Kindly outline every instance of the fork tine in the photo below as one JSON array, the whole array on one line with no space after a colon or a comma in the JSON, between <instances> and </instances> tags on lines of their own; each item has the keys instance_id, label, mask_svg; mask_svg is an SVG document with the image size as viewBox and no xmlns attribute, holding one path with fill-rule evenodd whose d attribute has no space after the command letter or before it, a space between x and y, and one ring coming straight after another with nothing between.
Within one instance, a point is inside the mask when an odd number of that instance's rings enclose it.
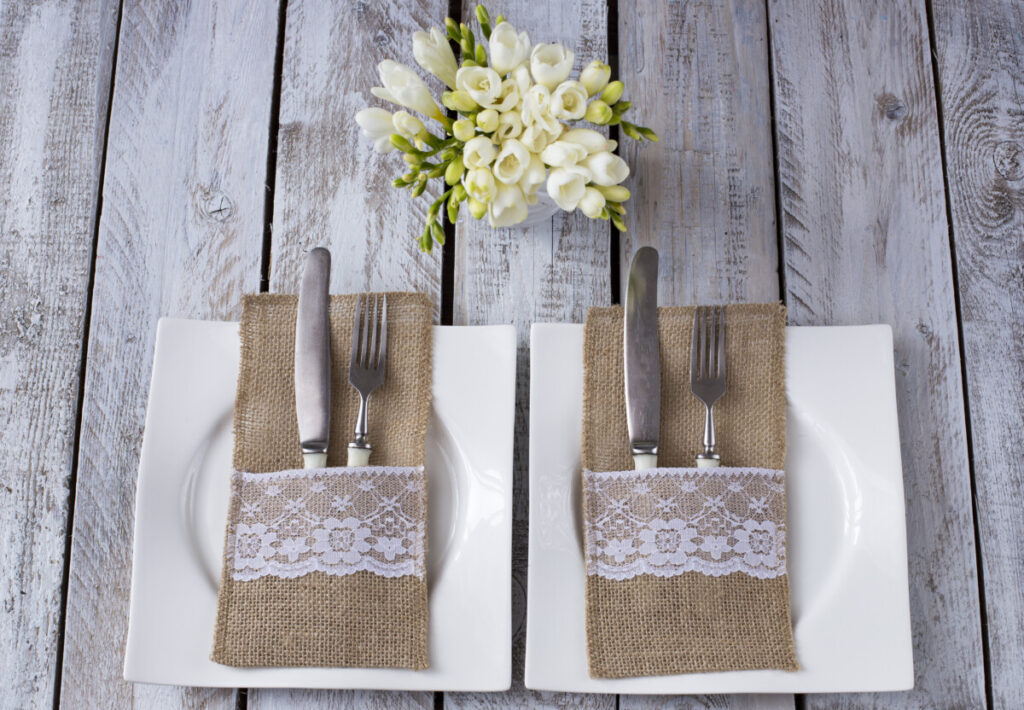
<instances>
[{"instance_id":1,"label":"fork tine","mask_svg":"<svg viewBox=\"0 0 1024 710\"><path fill-rule=\"evenodd\" d=\"M713 306L708 309L708 319L709 341L707 352L708 352L708 367L706 373L709 379L713 379L717 374L717 307Z\"/></svg>"},{"instance_id":2,"label":"fork tine","mask_svg":"<svg viewBox=\"0 0 1024 710\"><path fill-rule=\"evenodd\" d=\"M691 383L699 378L699 344L700 322L700 306L694 308L694 316L692 330L691 346L690 371Z\"/></svg>"},{"instance_id":3,"label":"fork tine","mask_svg":"<svg viewBox=\"0 0 1024 710\"><path fill-rule=\"evenodd\" d=\"M360 313L362 296L358 293L354 313L354 319L352 331L352 345L350 361L350 368L358 365L358 359L360 340L359 336L360 328Z\"/></svg>"},{"instance_id":4,"label":"fork tine","mask_svg":"<svg viewBox=\"0 0 1024 710\"><path fill-rule=\"evenodd\" d=\"M378 367L383 370L386 366L387 344L387 302L386 293L382 297L382 311L380 332L380 348L378 362Z\"/></svg>"},{"instance_id":5,"label":"fork tine","mask_svg":"<svg viewBox=\"0 0 1024 710\"><path fill-rule=\"evenodd\" d=\"M361 340L360 363L360 367L366 369L369 352L369 346L370 304L369 293L365 298L363 308L361 314Z\"/></svg>"},{"instance_id":6,"label":"fork tine","mask_svg":"<svg viewBox=\"0 0 1024 710\"><path fill-rule=\"evenodd\" d=\"M379 322L378 314L379 296L374 293L372 309L369 315L370 329L370 343L366 366L369 369L375 369L377 357L377 334Z\"/></svg>"},{"instance_id":7,"label":"fork tine","mask_svg":"<svg viewBox=\"0 0 1024 710\"><path fill-rule=\"evenodd\" d=\"M725 317L726 315L724 306L720 306L718 310L717 329L718 329L717 338L718 343L717 354L717 363L716 376L720 379L724 379L726 372L725 341Z\"/></svg>"}]
</instances>

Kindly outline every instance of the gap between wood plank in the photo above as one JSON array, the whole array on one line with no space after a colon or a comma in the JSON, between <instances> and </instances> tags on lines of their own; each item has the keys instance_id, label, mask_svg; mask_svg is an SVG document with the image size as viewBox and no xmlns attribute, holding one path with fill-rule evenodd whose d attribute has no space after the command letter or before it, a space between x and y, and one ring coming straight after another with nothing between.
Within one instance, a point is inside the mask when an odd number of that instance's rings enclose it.
<instances>
[{"instance_id":1,"label":"gap between wood plank","mask_svg":"<svg viewBox=\"0 0 1024 710\"><path fill-rule=\"evenodd\" d=\"M610 279L610 304L617 305L621 303L621 271L620 252L621 246L619 233L609 219L610 251L609 257ZM607 31L608 62L613 77L619 78L618 25L618 13L617 0L608 0ZM610 126L609 131L609 138L617 142L622 138L618 126ZM619 696L616 694L616 710L618 710Z\"/></svg>"},{"instance_id":2,"label":"gap between wood plank","mask_svg":"<svg viewBox=\"0 0 1024 710\"><path fill-rule=\"evenodd\" d=\"M964 409L964 418L971 500L972 523L975 542L979 608L981 627L982 659L984 672L986 707L990 710L994 707L994 697L986 602L982 553L982 540L978 515L978 502L971 417L960 288L948 168L944 117L935 32L933 0L926 0L925 5L931 66L935 96L936 114L948 235L954 304L957 327L957 337L960 356L959 360Z\"/></svg>"},{"instance_id":3,"label":"gap between wood plank","mask_svg":"<svg viewBox=\"0 0 1024 710\"><path fill-rule=\"evenodd\" d=\"M79 458L82 429L89 340L98 245L103 203L103 195L112 103L115 87L123 5L122 0L118 4L111 60L111 73L108 91L96 195L96 206L92 231L92 246L83 318L82 341L76 403L75 428L71 456L71 467L68 483L68 512L65 531L65 541L54 675L53 709L60 710L68 593L69 585Z\"/></svg>"},{"instance_id":4,"label":"gap between wood plank","mask_svg":"<svg viewBox=\"0 0 1024 710\"><path fill-rule=\"evenodd\" d=\"M264 208L264 228L260 274L260 292L268 292L273 230L274 200L275 194L281 95L282 88L283 58L288 0L280 0L279 6L277 31L268 136L267 167L265 183L266 190Z\"/></svg>"}]
</instances>

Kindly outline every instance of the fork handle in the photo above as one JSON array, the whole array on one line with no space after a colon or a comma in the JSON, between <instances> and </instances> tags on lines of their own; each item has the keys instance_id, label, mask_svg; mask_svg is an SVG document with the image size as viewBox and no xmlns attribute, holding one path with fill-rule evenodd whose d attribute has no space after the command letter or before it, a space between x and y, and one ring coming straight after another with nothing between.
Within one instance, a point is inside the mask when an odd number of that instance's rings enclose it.
<instances>
[{"instance_id":1,"label":"fork handle","mask_svg":"<svg viewBox=\"0 0 1024 710\"><path fill-rule=\"evenodd\" d=\"M721 464L720 460L716 455L712 457L704 456L699 454L696 458L696 464L698 469L719 467Z\"/></svg>"},{"instance_id":2,"label":"fork handle","mask_svg":"<svg viewBox=\"0 0 1024 710\"><path fill-rule=\"evenodd\" d=\"M358 447L350 445L348 449L347 465L351 467L364 467L369 465L371 449L368 447Z\"/></svg>"}]
</instances>

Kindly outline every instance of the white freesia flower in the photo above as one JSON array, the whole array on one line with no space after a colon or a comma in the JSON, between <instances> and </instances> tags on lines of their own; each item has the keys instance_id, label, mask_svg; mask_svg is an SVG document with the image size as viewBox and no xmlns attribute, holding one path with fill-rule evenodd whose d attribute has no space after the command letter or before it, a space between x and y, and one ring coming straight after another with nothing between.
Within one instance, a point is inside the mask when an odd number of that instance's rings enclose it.
<instances>
[{"instance_id":1,"label":"white freesia flower","mask_svg":"<svg viewBox=\"0 0 1024 710\"><path fill-rule=\"evenodd\" d=\"M589 96L594 96L604 89L610 79L611 69L609 65L594 59L581 73L580 80L585 87Z\"/></svg>"},{"instance_id":2,"label":"white freesia flower","mask_svg":"<svg viewBox=\"0 0 1024 710\"><path fill-rule=\"evenodd\" d=\"M547 182L547 190L549 195L562 210L569 211L574 210L585 193L587 179L586 172L575 167L555 168L550 171Z\"/></svg>"},{"instance_id":3,"label":"white freesia flower","mask_svg":"<svg viewBox=\"0 0 1024 710\"><path fill-rule=\"evenodd\" d=\"M491 133L497 130L499 123L499 113L493 109L486 109L478 114L476 118L476 122L480 129L486 133Z\"/></svg>"},{"instance_id":4,"label":"white freesia flower","mask_svg":"<svg viewBox=\"0 0 1024 710\"><path fill-rule=\"evenodd\" d=\"M588 154L614 150L614 141L611 141L599 132L591 129L579 128L581 129L571 129L562 134L559 141L573 143L582 146Z\"/></svg>"},{"instance_id":5,"label":"white freesia flower","mask_svg":"<svg viewBox=\"0 0 1024 710\"><path fill-rule=\"evenodd\" d=\"M468 194L473 198L484 204L488 204L492 201L496 193L496 183L493 175L489 169L485 168L477 168L468 172L464 179L464 186Z\"/></svg>"},{"instance_id":6,"label":"white freesia flower","mask_svg":"<svg viewBox=\"0 0 1024 710\"><path fill-rule=\"evenodd\" d=\"M539 154L544 150L551 140L548 134L539 123L525 128L519 138L520 142L532 153Z\"/></svg>"},{"instance_id":7,"label":"white freesia flower","mask_svg":"<svg viewBox=\"0 0 1024 710\"><path fill-rule=\"evenodd\" d=\"M531 154L519 140L509 139L503 144L494 164L493 171L496 179L507 185L518 184L530 162Z\"/></svg>"},{"instance_id":8,"label":"white freesia flower","mask_svg":"<svg viewBox=\"0 0 1024 710\"><path fill-rule=\"evenodd\" d=\"M425 126L421 120L405 111L397 111L392 118L392 122L396 131L403 136L412 142L416 143L418 147L423 147L423 142L420 136L426 132Z\"/></svg>"},{"instance_id":9,"label":"white freesia flower","mask_svg":"<svg viewBox=\"0 0 1024 710\"><path fill-rule=\"evenodd\" d=\"M580 81L563 81L553 92L551 98L551 114L557 118L568 120L577 120L583 118L587 107L587 90Z\"/></svg>"},{"instance_id":10,"label":"white freesia flower","mask_svg":"<svg viewBox=\"0 0 1024 710\"><path fill-rule=\"evenodd\" d=\"M522 121L525 126L530 126L536 121L550 116L551 108L551 94L547 87L539 84L536 84L530 87L523 98L522 113Z\"/></svg>"},{"instance_id":11,"label":"white freesia flower","mask_svg":"<svg viewBox=\"0 0 1024 710\"><path fill-rule=\"evenodd\" d=\"M515 81L519 89L521 97L525 96L533 82L530 75L528 63L527 61L514 69L509 77Z\"/></svg>"},{"instance_id":12,"label":"white freesia flower","mask_svg":"<svg viewBox=\"0 0 1024 710\"><path fill-rule=\"evenodd\" d=\"M519 112L510 111L499 115L498 127L496 132L496 136L500 141L504 141L510 138L518 138L523 131L523 127Z\"/></svg>"},{"instance_id":13,"label":"white freesia flower","mask_svg":"<svg viewBox=\"0 0 1024 710\"><path fill-rule=\"evenodd\" d=\"M528 58L530 53L530 39L526 32L517 33L514 27L509 22L502 22L493 29L488 41L490 50L492 67L503 76L510 72Z\"/></svg>"},{"instance_id":14,"label":"white freesia flower","mask_svg":"<svg viewBox=\"0 0 1024 710\"><path fill-rule=\"evenodd\" d=\"M534 204L537 200L536 194L540 186L543 185L546 177L546 167L543 162L536 154L530 156L530 162L523 174L519 184L523 192L528 204Z\"/></svg>"},{"instance_id":15,"label":"white freesia flower","mask_svg":"<svg viewBox=\"0 0 1024 710\"><path fill-rule=\"evenodd\" d=\"M489 106L497 102L501 94L502 88L502 80L496 71L490 68L477 66L469 67L464 66L457 71L456 78L456 85L458 89L469 94L474 101L482 106Z\"/></svg>"},{"instance_id":16,"label":"white freesia flower","mask_svg":"<svg viewBox=\"0 0 1024 710\"><path fill-rule=\"evenodd\" d=\"M494 160L497 154L497 150L488 136L478 136L466 142L463 151L463 163L467 169L483 168L489 166Z\"/></svg>"},{"instance_id":17,"label":"white freesia flower","mask_svg":"<svg viewBox=\"0 0 1024 710\"><path fill-rule=\"evenodd\" d=\"M584 192L583 196L580 200L578 205L581 211L588 217L593 219L599 217L606 203L606 199L604 195L594 187L587 187Z\"/></svg>"},{"instance_id":18,"label":"white freesia flower","mask_svg":"<svg viewBox=\"0 0 1024 710\"><path fill-rule=\"evenodd\" d=\"M438 28L431 28L429 32L418 31L413 33L413 52L415 60L423 69L442 80L450 88L455 88L455 80L458 64L447 38Z\"/></svg>"},{"instance_id":19,"label":"white freesia flower","mask_svg":"<svg viewBox=\"0 0 1024 710\"><path fill-rule=\"evenodd\" d=\"M363 135L373 141L374 148L377 152L386 153L394 149L389 137L395 132L391 113L381 108L367 108L357 112L355 118L362 131Z\"/></svg>"},{"instance_id":20,"label":"white freesia flower","mask_svg":"<svg viewBox=\"0 0 1024 710\"><path fill-rule=\"evenodd\" d=\"M503 112L511 111L519 103L521 98L518 84L511 77L502 81L500 93L495 101L487 105L488 108Z\"/></svg>"},{"instance_id":21,"label":"white freesia flower","mask_svg":"<svg viewBox=\"0 0 1024 710\"><path fill-rule=\"evenodd\" d=\"M392 60L384 60L378 64L378 70L383 87L372 87L371 92L374 96L419 112L424 115L441 121L444 117L434 101L428 88L421 78L408 67Z\"/></svg>"},{"instance_id":22,"label":"white freesia flower","mask_svg":"<svg viewBox=\"0 0 1024 710\"><path fill-rule=\"evenodd\" d=\"M493 228L506 227L519 223L526 219L528 212L528 207L522 191L517 185L510 185L498 184L497 194L488 207L488 215L490 224Z\"/></svg>"},{"instance_id":23,"label":"white freesia flower","mask_svg":"<svg viewBox=\"0 0 1024 710\"><path fill-rule=\"evenodd\" d=\"M546 44L541 43L534 46L531 51L530 60L530 68L534 80L552 90L567 78L571 70L574 59L574 53L559 43Z\"/></svg>"},{"instance_id":24,"label":"white freesia flower","mask_svg":"<svg viewBox=\"0 0 1024 710\"><path fill-rule=\"evenodd\" d=\"M468 119L459 119L454 122L452 129L453 136L460 141L467 142L476 135L474 122Z\"/></svg>"},{"instance_id":25,"label":"white freesia flower","mask_svg":"<svg viewBox=\"0 0 1024 710\"><path fill-rule=\"evenodd\" d=\"M587 149L580 144L559 140L548 145L542 152L540 156L543 162L549 166L558 167L569 167L577 164L587 156Z\"/></svg>"},{"instance_id":26,"label":"white freesia flower","mask_svg":"<svg viewBox=\"0 0 1024 710\"><path fill-rule=\"evenodd\" d=\"M623 159L609 152L599 152L588 157L581 164L592 173L592 181L598 185L605 186L615 185L623 181L630 174L629 166Z\"/></svg>"}]
</instances>

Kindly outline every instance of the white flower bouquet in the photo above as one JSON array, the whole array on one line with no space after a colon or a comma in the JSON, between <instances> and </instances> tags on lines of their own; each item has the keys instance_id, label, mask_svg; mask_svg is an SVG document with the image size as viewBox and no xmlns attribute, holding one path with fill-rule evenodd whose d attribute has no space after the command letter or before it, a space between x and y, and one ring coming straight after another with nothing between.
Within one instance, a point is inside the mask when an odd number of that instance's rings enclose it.
<instances>
[{"instance_id":1,"label":"white flower bouquet","mask_svg":"<svg viewBox=\"0 0 1024 710\"><path fill-rule=\"evenodd\" d=\"M434 243L444 244L444 232L438 218L444 209L453 224L464 202L475 219L487 216L492 227L509 227L525 220L543 185L551 199L564 211L581 210L587 217L609 220L620 231L627 230L622 218L630 192L620 184L629 174L629 165L613 152L617 144L594 129L575 127L577 121L616 126L630 139L657 141L653 130L624 120L631 103L622 99L624 88L622 81L610 81L611 67L595 59L574 79L569 79L575 55L561 44L532 44L526 32L519 32L499 15L493 24L485 7L476 6L476 16L489 53L466 24L446 18L446 35L436 28L413 34L413 51L418 65L448 85L441 102L453 115L446 115L435 101L424 81L407 66L387 59L377 66L383 87L371 88L373 95L441 124L443 135L437 135L417 117L402 109L393 114L381 108L367 108L356 113L357 122L378 152L401 150L409 170L392 183L419 198L431 178L443 178L447 189L432 203L418 245L429 253ZM450 42L458 44L464 61L459 65Z\"/></svg>"}]
</instances>

